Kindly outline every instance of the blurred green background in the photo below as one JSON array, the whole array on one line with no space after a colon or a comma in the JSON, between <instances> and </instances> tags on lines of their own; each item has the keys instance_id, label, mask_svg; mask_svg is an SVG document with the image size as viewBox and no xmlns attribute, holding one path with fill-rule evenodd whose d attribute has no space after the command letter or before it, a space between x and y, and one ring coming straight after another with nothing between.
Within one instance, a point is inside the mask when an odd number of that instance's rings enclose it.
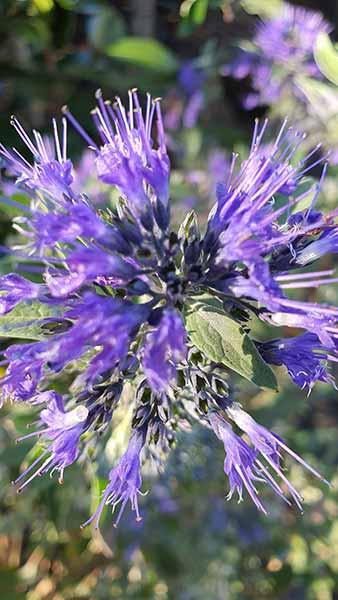
<instances>
[{"instance_id":1,"label":"blurred green background","mask_svg":"<svg viewBox=\"0 0 338 600\"><path fill-rule=\"evenodd\" d=\"M338 600L337 391L320 384L308 398L280 372L281 389L278 395L241 383L241 398L256 419L283 435L289 445L333 483L331 490L311 478L297 465L290 465L290 479L303 492L305 512L303 516L266 493L265 501L270 513L268 517L260 516L249 501L226 503L222 448L209 432L198 427L181 435L164 472L157 475L148 465L145 472L145 488L151 492L142 499L143 522L136 524L132 515L126 513L118 529L113 529L110 514L106 515L100 535L79 527L96 504L105 482L101 476L123 449L125 434L123 415L105 449L100 450L98 462L69 468L62 487L48 477L37 480L18 498L9 484L16 477L21 463L27 464L34 451L28 442L15 444L16 430L24 432L33 410L8 406L2 412L0 435L0 597L4 600L105 600L109 598L143 600L306 600ZM268 112L268 107L249 112L243 110L240 100L241 86L249 86L251 82L236 82L220 76L220 69L229 59L238 39L252 37L257 16L264 17L277 0L117 0L0 0L0 140L21 148L8 121L13 113L28 127L47 132L52 119L65 103L89 130L95 90L102 87L106 97L125 96L130 86L162 97L168 127L172 167L172 191L177 221L188 206L196 206L203 220L214 194L215 181L226 165L232 147L245 153L254 118ZM83 166L85 190L92 194L91 163L81 162L83 147L74 131L69 136L70 155ZM337 168L331 168L320 201L328 208L337 205ZM338 24L338 3L334 0L301 3L322 10L337 30ZM13 236L7 212L1 210L1 239L6 241ZM193 66L197 81L188 86L181 72L188 65ZM334 288L321 291L322 299L337 303L338 295ZM193 100L198 104L192 121L186 111Z\"/></svg>"}]
</instances>

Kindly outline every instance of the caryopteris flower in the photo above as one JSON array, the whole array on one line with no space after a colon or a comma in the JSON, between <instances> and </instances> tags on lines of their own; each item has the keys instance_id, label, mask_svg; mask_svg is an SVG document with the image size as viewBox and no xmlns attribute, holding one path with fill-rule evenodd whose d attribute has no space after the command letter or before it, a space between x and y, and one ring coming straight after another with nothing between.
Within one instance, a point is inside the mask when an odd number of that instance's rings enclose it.
<instances>
[{"instance_id":1,"label":"caryopteris flower","mask_svg":"<svg viewBox=\"0 0 338 600\"><path fill-rule=\"evenodd\" d=\"M224 470L229 479L230 491L228 495L229 500L236 491L240 501L243 500L243 488L246 489L259 510L266 513L265 509L258 496L257 483L266 483L281 497L288 503L289 502L274 476L281 480L286 486L297 507L302 508L302 498L298 492L287 479L283 472L280 462L282 449L289 454L317 477L321 479L320 475L296 454L287 447L281 438L260 425L236 403L231 406L226 410L227 416L236 423L239 428L248 435L251 444L250 446L240 437L234 433L228 421L220 414L211 411L209 415L209 422L217 437L223 442L226 454L224 465Z\"/></svg>"},{"instance_id":2,"label":"caryopteris flower","mask_svg":"<svg viewBox=\"0 0 338 600\"><path fill-rule=\"evenodd\" d=\"M18 262L23 258L27 273L34 262L35 283L14 273L0 277L2 322L11 336L24 340L3 350L7 371L2 380L2 399L31 403L40 413L40 426L29 437L37 435L45 447L40 457L16 480L20 490L37 475L59 470L61 480L66 467L91 454L82 451L114 421L115 410L126 401L126 389L133 414L128 449L110 473L109 482L92 520L98 524L104 505L120 506L117 523L128 501L139 519L138 496L141 490L141 453L147 447L156 458L172 445L177 430L195 418L210 427L224 444L226 455L224 469L230 484L229 497L247 491L259 509L265 511L256 487L265 482L283 499L287 493L299 507L302 500L279 466L283 450L316 475L277 435L269 432L235 404L228 390L226 365L261 386L275 387L275 377L269 365L285 365L295 384L310 390L316 381L333 382L326 363L337 358L338 308L288 297L288 289L319 286L334 281L331 271L302 272L303 266L336 249L335 213L325 216L313 209L320 185L314 184L312 206L304 212L296 210L303 197L297 190L312 156L293 166L291 161L303 137L283 124L274 144L262 145L266 126L256 126L250 153L238 170L234 157L226 180L217 186L217 200L203 233L193 212L187 215L178 232L170 230L169 165L159 101L148 96L143 110L136 92L131 90L127 109L118 98L112 105L97 94L98 106L92 113L100 140L96 143L65 108L62 143L54 122L54 151L35 131L33 142L15 118L12 123L33 155L32 165L15 150L1 149L10 173L17 175L17 186L31 197L31 203L15 223L24 241L13 251ZM116 205L99 209L75 185L75 170L66 155L66 119L82 135L94 154L98 180L117 189L119 196ZM255 342L250 339L249 321L255 318L271 324L304 330L298 337ZM232 421L250 438L248 443L232 430ZM68 392L62 397L53 389L58 380ZM259 374L250 371L253 364L259 364Z\"/></svg>"},{"instance_id":3,"label":"caryopteris flower","mask_svg":"<svg viewBox=\"0 0 338 600\"><path fill-rule=\"evenodd\" d=\"M262 343L258 343L259 350L265 361L271 364L279 366L284 365L295 384L303 389L307 387L309 394L317 381L321 381L335 385L332 375L328 372L327 363L329 357L328 353L320 342L317 336L312 333L306 333L298 336L282 339L277 339ZM331 359L336 360L334 356L330 356Z\"/></svg>"},{"instance_id":4,"label":"caryopteris flower","mask_svg":"<svg viewBox=\"0 0 338 600\"><path fill-rule=\"evenodd\" d=\"M84 430L84 426L88 415L88 409L84 406L77 406L72 410L65 412L63 401L62 397L51 391L45 399L47 407L41 410L40 417L42 428L19 439L26 439L32 436L40 435L49 444L39 457L20 475L14 483L19 485L17 489L19 492L33 479L38 475L49 472L59 471L59 481L62 482L63 478L64 469L71 464L77 459L79 452L78 443L80 437Z\"/></svg>"},{"instance_id":5,"label":"caryopteris flower","mask_svg":"<svg viewBox=\"0 0 338 600\"><path fill-rule=\"evenodd\" d=\"M314 58L314 48L317 37L321 33L329 33L332 29L320 13L300 7L295 7L284 3L280 13L260 23L253 39L252 48L248 49L241 48L231 63L223 68L223 74L232 76L237 79L243 79L250 76L254 90L244 98L244 107L251 109L258 105L271 104L278 102L286 89L300 97L301 93L296 83L297 75L308 76L318 79L323 79Z\"/></svg>"},{"instance_id":6,"label":"caryopteris flower","mask_svg":"<svg viewBox=\"0 0 338 600\"><path fill-rule=\"evenodd\" d=\"M105 505L112 505L114 513L116 505L121 504L115 524L117 526L126 505L129 500L132 508L135 512L137 521L141 520L138 504L138 496L141 492L140 489L142 484L140 456L145 442L145 437L146 431L139 430L135 431L131 436L128 447L125 453L121 458L117 466L112 469L109 475L109 482L98 507L94 514L83 526L87 525L93 520L97 529L102 511Z\"/></svg>"},{"instance_id":7,"label":"caryopteris flower","mask_svg":"<svg viewBox=\"0 0 338 600\"><path fill-rule=\"evenodd\" d=\"M186 128L191 128L195 126L198 120L199 116L205 105L205 95L203 89L206 77L204 70L193 61L190 60L183 63L178 73L177 84L171 88L166 96L166 103L167 107L164 116L164 122L167 130L177 130L182 126Z\"/></svg>"}]
</instances>

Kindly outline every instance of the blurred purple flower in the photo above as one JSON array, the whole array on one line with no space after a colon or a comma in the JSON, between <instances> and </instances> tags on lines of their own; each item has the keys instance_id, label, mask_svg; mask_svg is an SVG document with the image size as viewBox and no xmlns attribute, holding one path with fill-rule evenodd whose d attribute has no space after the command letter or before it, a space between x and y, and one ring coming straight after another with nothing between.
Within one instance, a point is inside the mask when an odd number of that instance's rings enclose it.
<instances>
[{"instance_id":1,"label":"blurred purple flower","mask_svg":"<svg viewBox=\"0 0 338 600\"><path fill-rule=\"evenodd\" d=\"M279 14L260 23L253 39L253 48L249 50L241 48L237 51L233 60L222 68L223 75L243 79L250 76L254 92L246 95L243 99L243 106L250 110L259 105L270 105L280 101L285 89L291 89L291 93L305 100L296 82L296 78L300 73L322 80L322 75L318 68L313 55L314 48L317 37L320 33L329 33L333 29L320 13L305 8L284 3Z\"/></svg>"},{"instance_id":2,"label":"blurred purple flower","mask_svg":"<svg viewBox=\"0 0 338 600\"><path fill-rule=\"evenodd\" d=\"M191 128L195 126L198 120L199 116L205 105L205 96L203 87L206 77L204 70L196 65L193 60L184 62L179 72L177 79L177 85L168 93L166 101L167 107L164 117L164 121L165 125L168 130L177 130L181 124L187 128Z\"/></svg>"}]
</instances>

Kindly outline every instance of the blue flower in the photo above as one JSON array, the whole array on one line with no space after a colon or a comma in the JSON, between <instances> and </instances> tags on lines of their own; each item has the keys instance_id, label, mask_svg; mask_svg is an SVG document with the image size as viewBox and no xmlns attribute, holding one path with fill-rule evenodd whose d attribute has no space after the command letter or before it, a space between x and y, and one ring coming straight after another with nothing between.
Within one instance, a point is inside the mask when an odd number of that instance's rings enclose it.
<instances>
[{"instance_id":1,"label":"blue flower","mask_svg":"<svg viewBox=\"0 0 338 600\"><path fill-rule=\"evenodd\" d=\"M12 117L11 123L32 154L35 162L31 165L15 148L11 151L0 145L0 151L10 166L12 172L18 177L17 182L26 188L29 193L41 189L48 198L53 198L53 202L57 200L62 202L64 194L70 198L77 198L73 190L73 182L74 180L72 172L73 168L71 161L67 158L67 120L63 119L62 145L60 142L56 121L53 119L54 139L55 144L54 148L44 140L39 132L33 131L33 142L23 127L15 117Z\"/></svg>"},{"instance_id":2,"label":"blue flower","mask_svg":"<svg viewBox=\"0 0 338 600\"><path fill-rule=\"evenodd\" d=\"M210 413L209 418L209 422L216 436L223 442L226 455L224 463L224 471L229 479L230 490L227 496L229 501L236 492L238 495L239 501L243 501L243 489L245 488L258 509L266 514L266 511L258 496L257 488L255 487L257 482L268 482L261 470L257 461L257 452L253 449L243 440L237 435L233 431L230 425L221 416L216 413Z\"/></svg>"},{"instance_id":3,"label":"blue flower","mask_svg":"<svg viewBox=\"0 0 338 600\"><path fill-rule=\"evenodd\" d=\"M297 252L297 256L296 260L299 265L304 266L313 262L319 259L324 255L338 252L338 231L337 227L331 227L323 232L316 240L310 242Z\"/></svg>"},{"instance_id":4,"label":"blue flower","mask_svg":"<svg viewBox=\"0 0 338 600\"><path fill-rule=\"evenodd\" d=\"M327 361L330 356L325 349L316 335L312 333L306 333L295 337L273 340L263 343L257 343L258 348L265 361L271 364L279 366L284 365L287 369L290 376L296 385L303 389L307 388L310 393L315 383L318 381L334 384L334 379L327 369Z\"/></svg>"},{"instance_id":5,"label":"blue flower","mask_svg":"<svg viewBox=\"0 0 338 600\"><path fill-rule=\"evenodd\" d=\"M119 97L113 106L109 103L104 102L100 90L97 94L98 105L92 114L101 139L100 147L93 143L93 147L96 154L96 165L99 179L106 183L116 185L124 197L133 216L144 225L147 229L152 227L154 218L160 228L166 229L169 223L169 210L168 206L169 192L169 159L167 154L161 113L158 100L153 102L149 94L147 98L147 104L144 116L135 90L129 92L129 109L127 113ZM156 121L158 146L153 146L152 131L154 121ZM84 131L77 124L66 108L65 113L82 135ZM85 139L89 136L84 135Z\"/></svg>"},{"instance_id":6,"label":"blue flower","mask_svg":"<svg viewBox=\"0 0 338 600\"><path fill-rule=\"evenodd\" d=\"M291 93L297 96L299 102L305 100L297 84L298 73L322 80L322 76L314 58L314 48L317 37L321 33L330 33L332 27L326 22L321 13L284 3L278 14L259 23L253 42L253 48L248 50L240 48L229 65L225 65L222 70L224 75L230 75L237 79L243 79L250 76L254 91L246 95L243 99L244 108L253 109L258 105L275 104L282 98L286 90L291 89Z\"/></svg>"},{"instance_id":7,"label":"blue flower","mask_svg":"<svg viewBox=\"0 0 338 600\"><path fill-rule=\"evenodd\" d=\"M82 247L70 253L67 263L68 270L64 275L60 275L60 270L55 271L54 278L49 271L46 277L46 283L52 295L56 297L68 295L79 288L85 283L89 283L94 281L100 277L113 277L121 285L135 278L137 274L137 270L134 265L123 258L107 251L94 247Z\"/></svg>"},{"instance_id":8,"label":"blue flower","mask_svg":"<svg viewBox=\"0 0 338 600\"><path fill-rule=\"evenodd\" d=\"M11 274L0 277L0 291L5 293L4 295L0 295L0 314L5 314L9 312L19 303L23 301L35 299L39 297L41 290L41 286L33 283L16 274Z\"/></svg>"},{"instance_id":9,"label":"blue flower","mask_svg":"<svg viewBox=\"0 0 338 600\"><path fill-rule=\"evenodd\" d=\"M178 313L168 309L162 315L159 324L153 332L149 333L145 343L143 362L143 368L149 384L152 389L155 393L167 392L169 387L176 379L176 365L181 362L186 358L186 332L181 318Z\"/></svg>"},{"instance_id":10,"label":"blue flower","mask_svg":"<svg viewBox=\"0 0 338 600\"><path fill-rule=\"evenodd\" d=\"M47 447L40 455L17 479L14 483L18 486L16 491L21 492L28 483L37 476L47 472L59 471L59 481L62 482L64 470L77 459L79 452L78 443L80 437L84 431L85 426L88 415L88 409L84 406L78 406L72 410L67 412L65 411L62 398L56 393L50 393L48 400L47 408L43 409L40 414L40 419L41 429L20 438L21 440L36 435L41 436L42 441L47 441Z\"/></svg>"},{"instance_id":11,"label":"blue flower","mask_svg":"<svg viewBox=\"0 0 338 600\"><path fill-rule=\"evenodd\" d=\"M35 404L38 393L38 385L41 381L43 370L43 359L30 358L21 346L19 348L19 354L20 358L16 358L14 352L16 347L12 346L9 352L7 350L7 357L10 362L5 375L2 379L1 383L2 389L1 400L1 404L6 400L18 402L23 402L28 401Z\"/></svg>"},{"instance_id":12,"label":"blue flower","mask_svg":"<svg viewBox=\"0 0 338 600\"><path fill-rule=\"evenodd\" d=\"M101 500L93 516L81 526L83 527L94 521L95 527L98 528L100 518L103 510L106 505L112 505L113 512L120 503L120 506L117 518L114 525L117 526L128 502L130 502L132 510L135 511L137 521L141 520L138 503L138 497L142 484L140 456L145 442L145 433L142 429L134 432L130 439L127 450L118 463L109 473L109 482L104 492Z\"/></svg>"},{"instance_id":13,"label":"blue flower","mask_svg":"<svg viewBox=\"0 0 338 600\"><path fill-rule=\"evenodd\" d=\"M285 4L280 13L269 20L263 21L259 26L253 42L258 46L266 58L277 62L286 63L292 62L299 67L310 69L310 74L315 73L319 75L319 71L317 71L313 56L313 49L317 38L320 33L330 33L332 27L326 22L321 13L309 10L302 7Z\"/></svg>"},{"instance_id":14,"label":"blue flower","mask_svg":"<svg viewBox=\"0 0 338 600\"><path fill-rule=\"evenodd\" d=\"M297 506L302 510L302 498L285 476L280 463L282 449L300 463L314 475L320 479L323 479L319 473L305 462L298 455L288 448L281 438L260 425L236 403L226 409L227 416L232 419L239 428L248 435L251 445L247 444L241 437L234 433L230 425L221 414L214 412L209 413L209 422L216 436L223 442L226 454L224 465L224 470L229 479L230 491L226 499L230 499L236 491L241 502L243 498L243 489L245 488L259 510L266 514L266 510L259 498L257 487L258 482L268 484L275 492L279 496L289 504L288 500L278 482L274 478L273 471L286 486Z\"/></svg>"},{"instance_id":15,"label":"blue flower","mask_svg":"<svg viewBox=\"0 0 338 600\"><path fill-rule=\"evenodd\" d=\"M267 124L256 125L248 158L237 168L235 156L227 169L227 180L217 184L216 204L210 212L206 230L203 235L193 214L188 215L178 232L170 230L169 167L159 101L147 97L144 111L135 91L131 91L127 110L118 98L114 105L104 102L99 91L94 119L101 142L96 143L65 108L65 116L93 149L98 180L117 189L119 198L114 208L98 207L75 185L76 175L66 156L66 120L63 124L62 144L54 122L54 151L36 131L32 142L15 118L12 123L34 156L32 165L13 151L1 148L19 188L28 190L32 201L15 224L24 242L13 251L17 258L42 265L38 284L11 273L0 278L0 313L7 315L19 304L23 311L26 305L48 307L48 318L30 317L29 323L39 325L39 339L7 346L3 353L6 372L1 381L1 399L30 403L40 411L40 425L36 433L48 447L17 481L21 490L37 475L56 470L63 476L64 469L78 459L89 440L109 428L127 382L133 384L131 435L127 450L111 473L108 484L92 521L98 524L104 504L120 505L117 523L128 501L139 519L138 497L141 487L141 455L144 447L151 448L152 456L161 460L173 443L177 429L186 429L194 417L209 424L227 449L224 467L230 483L230 496L246 489L259 509L265 511L256 488L260 482L268 484L281 498L286 498L275 476L282 480L299 506L301 498L284 476L279 463L280 451L286 451L317 476L282 440L259 425L233 404L225 370L197 348L185 326L186 316L199 298L207 296L248 329L252 318L273 325L305 330L299 337L257 342L259 353L270 364L285 365L294 383L310 390L316 381L333 382L326 366L326 360L337 360L338 307L288 298L288 289L314 288L335 281L332 271L301 272L301 266L336 250L334 214L326 216L314 210L322 179L313 186L313 203L307 212L296 211L301 199L299 184L310 166L312 153L295 165L293 159L303 136L283 124L274 144L263 143ZM69 389L61 398L54 390L55 381L66 373ZM250 445L233 432L225 414L250 437Z\"/></svg>"}]
</instances>

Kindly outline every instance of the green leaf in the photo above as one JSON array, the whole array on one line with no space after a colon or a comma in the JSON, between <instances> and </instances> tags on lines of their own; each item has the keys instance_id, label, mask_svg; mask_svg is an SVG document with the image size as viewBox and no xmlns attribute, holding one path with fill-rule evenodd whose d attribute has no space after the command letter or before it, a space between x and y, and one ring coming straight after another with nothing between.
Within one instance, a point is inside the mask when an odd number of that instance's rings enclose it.
<instances>
[{"instance_id":1,"label":"green leaf","mask_svg":"<svg viewBox=\"0 0 338 600\"><path fill-rule=\"evenodd\" d=\"M94 513L102 497L102 494L108 483L107 479L98 476L97 473L93 473L91 479L91 506L90 513Z\"/></svg>"},{"instance_id":2,"label":"green leaf","mask_svg":"<svg viewBox=\"0 0 338 600\"><path fill-rule=\"evenodd\" d=\"M53 0L33 0L33 4L34 8L36 8L38 12L43 13L47 13L51 11L54 7L54 3Z\"/></svg>"},{"instance_id":3,"label":"green leaf","mask_svg":"<svg viewBox=\"0 0 338 600\"><path fill-rule=\"evenodd\" d=\"M182 137L183 139L185 151L187 156L191 160L196 160L197 156L200 154L201 148L203 141L203 135L201 131L198 127L193 127L185 130Z\"/></svg>"},{"instance_id":4,"label":"green leaf","mask_svg":"<svg viewBox=\"0 0 338 600\"><path fill-rule=\"evenodd\" d=\"M282 7L282 0L271 0L267 1L257 0L241 0L241 4L244 10L250 14L255 14L265 18L271 18L276 16L281 11Z\"/></svg>"},{"instance_id":5,"label":"green leaf","mask_svg":"<svg viewBox=\"0 0 338 600\"><path fill-rule=\"evenodd\" d=\"M26 206L30 206L30 197L23 193L15 193L10 197L10 201L14 201L14 203L10 204L0 200L0 216L3 212L10 220L17 216L22 216L23 212L20 205Z\"/></svg>"},{"instance_id":6,"label":"green leaf","mask_svg":"<svg viewBox=\"0 0 338 600\"><path fill-rule=\"evenodd\" d=\"M162 44L155 39L138 37L123 37L116 42L107 46L105 50L106 54L111 57L132 63L139 66L168 73L177 70L177 62L173 54Z\"/></svg>"},{"instance_id":7,"label":"green leaf","mask_svg":"<svg viewBox=\"0 0 338 600\"><path fill-rule=\"evenodd\" d=\"M223 364L259 386L277 391L278 387L276 378L272 370L261 357L250 337L243 330L242 326L227 316L221 307L221 303L215 298L202 297L200 301L195 302L186 317L186 326L192 343L208 358L214 362Z\"/></svg>"},{"instance_id":8,"label":"green leaf","mask_svg":"<svg viewBox=\"0 0 338 600\"><path fill-rule=\"evenodd\" d=\"M199 237L199 228L198 223L197 216L194 209L187 214L178 231L178 235L179 239L195 239Z\"/></svg>"},{"instance_id":9,"label":"green leaf","mask_svg":"<svg viewBox=\"0 0 338 600\"><path fill-rule=\"evenodd\" d=\"M185 18L189 17L195 25L202 25L206 18L208 11L209 0L185 0L181 5L180 9L180 13L181 17Z\"/></svg>"},{"instance_id":10,"label":"green leaf","mask_svg":"<svg viewBox=\"0 0 338 600\"><path fill-rule=\"evenodd\" d=\"M21 302L9 313L0 317L0 337L36 340L44 339L49 331L42 328L46 323L45 319L53 318L57 319L60 314L58 307L43 304L37 301Z\"/></svg>"},{"instance_id":11,"label":"green leaf","mask_svg":"<svg viewBox=\"0 0 338 600\"><path fill-rule=\"evenodd\" d=\"M107 6L98 11L89 21L88 38L95 48L103 50L110 44L114 43L125 34L125 27L124 22L117 9L111 6Z\"/></svg>"},{"instance_id":12,"label":"green leaf","mask_svg":"<svg viewBox=\"0 0 338 600\"><path fill-rule=\"evenodd\" d=\"M315 195L318 183L313 177L305 177L302 181L298 186L296 191L293 194L294 197L301 197L298 203L294 205L291 209L291 213L293 214L300 211L303 211L309 208L314 199L314 195Z\"/></svg>"},{"instance_id":13,"label":"green leaf","mask_svg":"<svg viewBox=\"0 0 338 600\"><path fill-rule=\"evenodd\" d=\"M314 57L318 67L325 77L330 81L336 85L338 85L338 52L332 43L327 33L322 32L317 37L314 49Z\"/></svg>"}]
</instances>

